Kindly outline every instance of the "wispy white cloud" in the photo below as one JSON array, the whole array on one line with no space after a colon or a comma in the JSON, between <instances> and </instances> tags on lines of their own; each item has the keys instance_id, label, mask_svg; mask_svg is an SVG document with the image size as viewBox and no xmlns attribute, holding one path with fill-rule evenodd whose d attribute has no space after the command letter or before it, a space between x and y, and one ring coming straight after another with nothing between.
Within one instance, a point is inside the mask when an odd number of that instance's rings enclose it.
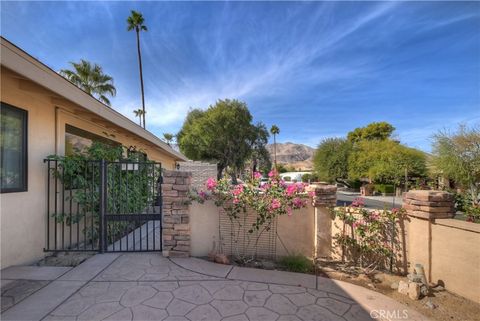
<instances>
[{"instance_id":1,"label":"wispy white cloud","mask_svg":"<svg viewBox=\"0 0 480 321\"><path fill-rule=\"evenodd\" d=\"M212 34L201 34L194 36L199 55L195 60L204 65L209 73L199 76L180 71L171 75L177 87L170 83L158 84L155 80L155 75L147 79L149 119L150 124L157 126L165 126L181 122L190 107L199 107L204 108L222 98L236 98L248 100L257 97L281 97L289 94L297 88L336 81L366 77L372 70L367 61L357 61L342 65L330 59L325 63L315 63L328 55L347 38L368 24L392 11L398 4L389 2L372 6L371 10L359 13L347 23L336 25L332 18L333 6L313 7L313 16L306 21L294 12L289 15L291 20L284 22L292 29L277 39L270 39L272 35L264 34L240 39L242 43L235 46L235 53L229 52L229 45L234 40L229 32L234 33L231 18L232 13L226 5L222 11ZM143 45L145 55L162 59L155 50L159 45ZM122 102L120 111L132 117L131 110L135 104ZM163 47L172 52L179 49L168 43L161 43ZM264 26L260 21L259 30L268 30L268 26ZM154 71L163 64L158 64ZM213 48L208 45L213 43Z\"/></svg>"}]
</instances>

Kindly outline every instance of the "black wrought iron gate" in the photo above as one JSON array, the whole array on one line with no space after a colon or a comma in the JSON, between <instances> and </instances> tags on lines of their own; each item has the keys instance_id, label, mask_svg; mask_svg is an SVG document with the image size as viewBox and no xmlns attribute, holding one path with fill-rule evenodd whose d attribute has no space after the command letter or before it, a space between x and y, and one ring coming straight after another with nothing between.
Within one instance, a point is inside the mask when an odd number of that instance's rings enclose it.
<instances>
[{"instance_id":1,"label":"black wrought iron gate","mask_svg":"<svg viewBox=\"0 0 480 321\"><path fill-rule=\"evenodd\" d=\"M47 189L47 207L46 242L45 251L97 251L101 252L162 251L162 226L161 164L154 162L122 161L81 161L57 159L47 159L48 170Z\"/></svg>"}]
</instances>

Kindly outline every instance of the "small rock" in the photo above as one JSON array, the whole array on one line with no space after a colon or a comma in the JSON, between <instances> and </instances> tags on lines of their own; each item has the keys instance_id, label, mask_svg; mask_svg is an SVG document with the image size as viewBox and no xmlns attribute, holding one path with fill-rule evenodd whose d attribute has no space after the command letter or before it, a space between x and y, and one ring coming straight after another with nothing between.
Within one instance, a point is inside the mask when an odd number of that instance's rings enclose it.
<instances>
[{"instance_id":1,"label":"small rock","mask_svg":"<svg viewBox=\"0 0 480 321\"><path fill-rule=\"evenodd\" d=\"M231 263L230 262L228 258L225 254L216 254L215 257L215 261L216 263L225 264L227 265Z\"/></svg>"},{"instance_id":2,"label":"small rock","mask_svg":"<svg viewBox=\"0 0 480 321\"><path fill-rule=\"evenodd\" d=\"M380 273L376 273L373 278L375 278L373 279L379 282L383 282L385 279L385 278L384 274Z\"/></svg>"},{"instance_id":3,"label":"small rock","mask_svg":"<svg viewBox=\"0 0 480 321\"><path fill-rule=\"evenodd\" d=\"M399 288L399 282L394 282L390 285L391 289L393 289L395 290Z\"/></svg>"},{"instance_id":4,"label":"small rock","mask_svg":"<svg viewBox=\"0 0 480 321\"><path fill-rule=\"evenodd\" d=\"M274 265L276 264L270 261L262 261L261 263L263 268L267 270L274 270L276 266Z\"/></svg>"},{"instance_id":5,"label":"small rock","mask_svg":"<svg viewBox=\"0 0 480 321\"><path fill-rule=\"evenodd\" d=\"M420 284L419 284L415 282L410 282L408 285L408 296L413 300L418 300L420 297Z\"/></svg>"},{"instance_id":6,"label":"small rock","mask_svg":"<svg viewBox=\"0 0 480 321\"><path fill-rule=\"evenodd\" d=\"M216 253L214 252L209 252L208 255L208 260L212 261L216 261L215 260Z\"/></svg>"},{"instance_id":7,"label":"small rock","mask_svg":"<svg viewBox=\"0 0 480 321\"><path fill-rule=\"evenodd\" d=\"M434 309L438 307L438 306L429 300L425 303L425 306L433 310Z\"/></svg>"},{"instance_id":8,"label":"small rock","mask_svg":"<svg viewBox=\"0 0 480 321\"><path fill-rule=\"evenodd\" d=\"M432 288L433 293L434 292L441 292L445 291L445 288L443 286L439 285Z\"/></svg>"},{"instance_id":9,"label":"small rock","mask_svg":"<svg viewBox=\"0 0 480 321\"><path fill-rule=\"evenodd\" d=\"M408 274L407 277L409 280L409 281L417 283L422 283L422 277L420 275L411 273L412 274Z\"/></svg>"},{"instance_id":10,"label":"small rock","mask_svg":"<svg viewBox=\"0 0 480 321\"><path fill-rule=\"evenodd\" d=\"M407 296L409 287L408 283L402 280L398 282L398 292Z\"/></svg>"},{"instance_id":11,"label":"small rock","mask_svg":"<svg viewBox=\"0 0 480 321\"><path fill-rule=\"evenodd\" d=\"M321 270L325 272L336 272L336 270L332 268L328 267L321 267Z\"/></svg>"},{"instance_id":12,"label":"small rock","mask_svg":"<svg viewBox=\"0 0 480 321\"><path fill-rule=\"evenodd\" d=\"M421 284L420 286L420 290L421 296L425 297L426 296L429 294L429 290L428 286L424 285L426 284Z\"/></svg>"},{"instance_id":13,"label":"small rock","mask_svg":"<svg viewBox=\"0 0 480 321\"><path fill-rule=\"evenodd\" d=\"M374 284L372 283L368 283L367 286L371 288L376 288Z\"/></svg>"}]
</instances>

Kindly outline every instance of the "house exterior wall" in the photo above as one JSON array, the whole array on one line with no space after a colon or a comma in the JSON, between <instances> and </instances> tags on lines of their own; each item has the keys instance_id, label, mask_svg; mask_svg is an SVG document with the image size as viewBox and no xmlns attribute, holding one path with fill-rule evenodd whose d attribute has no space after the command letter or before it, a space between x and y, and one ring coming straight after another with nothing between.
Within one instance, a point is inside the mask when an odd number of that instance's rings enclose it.
<instances>
[{"instance_id":1,"label":"house exterior wall","mask_svg":"<svg viewBox=\"0 0 480 321\"><path fill-rule=\"evenodd\" d=\"M87 112L81 113L82 107L62 99L50 91L31 82L2 66L1 73L1 101L11 105L28 111L28 188L27 192L7 193L0 194L1 226L1 268L13 265L26 264L36 261L44 256L46 207L46 165L42 162L48 155L55 154L63 155L65 147L65 125L69 124L103 137L108 133L115 135L108 138L127 146L134 146L145 151L150 159L162 163L162 167L168 169L174 169L176 160L171 156L158 147L142 138L117 126L109 125L108 121Z\"/></svg>"}]
</instances>

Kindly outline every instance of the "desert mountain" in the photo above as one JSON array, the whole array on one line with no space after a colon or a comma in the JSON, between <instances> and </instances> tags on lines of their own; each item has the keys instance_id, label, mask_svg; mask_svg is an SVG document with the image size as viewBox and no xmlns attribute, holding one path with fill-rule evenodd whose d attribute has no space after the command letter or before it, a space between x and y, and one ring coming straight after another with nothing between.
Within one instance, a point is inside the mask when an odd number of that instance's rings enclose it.
<instances>
[{"instance_id":1,"label":"desert mountain","mask_svg":"<svg viewBox=\"0 0 480 321\"><path fill-rule=\"evenodd\" d=\"M283 164L287 164L294 167L294 168L304 170L313 168L313 156L315 149L308 146L301 144L297 144L288 142L286 143L277 143L277 162ZM272 162L274 158L274 144L270 144L266 146L271 156Z\"/></svg>"}]
</instances>

